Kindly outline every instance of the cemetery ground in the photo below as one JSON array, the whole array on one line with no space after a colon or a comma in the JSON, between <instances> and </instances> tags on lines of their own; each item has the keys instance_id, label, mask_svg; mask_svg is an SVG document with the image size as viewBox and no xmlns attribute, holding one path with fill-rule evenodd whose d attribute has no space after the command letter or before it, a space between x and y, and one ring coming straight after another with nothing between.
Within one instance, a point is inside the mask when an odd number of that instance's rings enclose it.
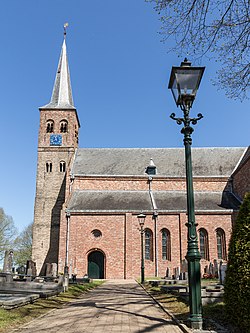
<instances>
[{"instance_id":1,"label":"cemetery ground","mask_svg":"<svg viewBox=\"0 0 250 333\"><path fill-rule=\"evenodd\" d=\"M6 310L0 307L0 333L5 333L30 321L40 316L45 314L51 310L61 308L66 304L73 301L78 298L83 294L103 283L105 281L95 281L91 283L71 285L66 293L62 293L57 296L50 297L47 299L39 299L34 303L10 310ZM188 321L189 309L187 302L174 294L162 292L161 287L151 286L147 283L145 286L146 291L155 299L166 312L175 317L180 323L187 324ZM240 333L243 332L230 324L225 312L224 303L220 303L203 306L204 329L209 330L214 330L215 332ZM215 282L216 281L202 280L203 285L206 284Z\"/></svg>"},{"instance_id":2,"label":"cemetery ground","mask_svg":"<svg viewBox=\"0 0 250 333\"><path fill-rule=\"evenodd\" d=\"M74 300L83 294L96 287L103 283L103 281L93 281L93 282L82 284L75 284L70 286L67 292L63 293L63 292L56 296L53 296L46 299L41 298L36 301L32 304L28 304L21 307L15 308L11 310L6 310L0 307L0 333L10 332L8 330L21 326L26 323L40 316L45 314L51 310L56 309L62 308L65 304Z\"/></svg>"},{"instance_id":3,"label":"cemetery ground","mask_svg":"<svg viewBox=\"0 0 250 333\"><path fill-rule=\"evenodd\" d=\"M176 320L185 325L188 326L189 308L188 301L185 300L176 293L167 293L163 291L160 286L153 286L149 284L145 284L145 288L150 295L156 300L161 307L171 315L173 315ZM218 332L233 333L243 333L242 331L231 323L229 318L225 310L225 305L223 301L218 303L214 303L203 305L203 330ZM219 280L215 279L202 279L202 286L217 284Z\"/></svg>"}]
</instances>

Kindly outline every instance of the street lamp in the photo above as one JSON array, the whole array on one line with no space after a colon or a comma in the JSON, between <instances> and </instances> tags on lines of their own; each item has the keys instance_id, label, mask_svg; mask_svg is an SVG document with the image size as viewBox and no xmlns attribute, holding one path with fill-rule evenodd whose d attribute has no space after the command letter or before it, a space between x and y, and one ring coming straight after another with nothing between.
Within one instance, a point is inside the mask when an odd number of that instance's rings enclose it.
<instances>
[{"instance_id":1,"label":"street lamp","mask_svg":"<svg viewBox=\"0 0 250 333\"><path fill-rule=\"evenodd\" d=\"M144 226L146 215L142 213L137 216L140 227L141 239L141 283L143 284L145 280L144 263L144 246L143 242Z\"/></svg>"},{"instance_id":2,"label":"street lamp","mask_svg":"<svg viewBox=\"0 0 250 333\"><path fill-rule=\"evenodd\" d=\"M202 314L201 291L201 279L200 262L201 256L198 247L198 240L196 228L194 206L194 195L192 170L191 147L192 142L191 135L194 129L189 125L191 124L195 125L203 116L200 112L196 118L190 118L189 113L196 95L205 67L191 67L191 63L185 58L180 67L172 67L172 69L168 88L172 91L177 107L179 106L183 112L183 118L177 118L173 112L170 116L171 118L176 121L178 125L184 124L181 132L184 136L186 175L187 201L187 208L188 222L186 225L188 229L188 245L186 258L188 262L189 297L191 327L194 329L202 329Z\"/></svg>"}]
</instances>

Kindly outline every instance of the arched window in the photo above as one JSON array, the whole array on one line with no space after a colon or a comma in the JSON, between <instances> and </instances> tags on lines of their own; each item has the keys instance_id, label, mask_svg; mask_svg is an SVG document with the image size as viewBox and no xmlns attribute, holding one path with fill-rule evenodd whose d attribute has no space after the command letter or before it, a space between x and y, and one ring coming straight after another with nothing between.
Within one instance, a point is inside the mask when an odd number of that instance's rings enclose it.
<instances>
[{"instance_id":1,"label":"arched window","mask_svg":"<svg viewBox=\"0 0 250 333\"><path fill-rule=\"evenodd\" d=\"M49 133L53 133L54 131L54 121L52 120L48 120L46 124L47 124L46 128L46 132Z\"/></svg>"},{"instance_id":2,"label":"arched window","mask_svg":"<svg viewBox=\"0 0 250 333\"><path fill-rule=\"evenodd\" d=\"M207 260L209 260L209 247L208 238L208 234L206 230L207 229L200 229L199 231L200 249L201 258Z\"/></svg>"},{"instance_id":3,"label":"arched window","mask_svg":"<svg viewBox=\"0 0 250 333\"><path fill-rule=\"evenodd\" d=\"M149 260L153 260L153 234L151 230L149 229L145 229L145 259Z\"/></svg>"},{"instance_id":4,"label":"arched window","mask_svg":"<svg viewBox=\"0 0 250 333\"><path fill-rule=\"evenodd\" d=\"M60 123L60 132L63 133L64 133L68 132L68 122L66 120L62 120Z\"/></svg>"},{"instance_id":5,"label":"arched window","mask_svg":"<svg viewBox=\"0 0 250 333\"><path fill-rule=\"evenodd\" d=\"M161 232L162 232L162 259L165 260L171 261L171 244L170 231L168 229L164 228Z\"/></svg>"},{"instance_id":6,"label":"arched window","mask_svg":"<svg viewBox=\"0 0 250 333\"><path fill-rule=\"evenodd\" d=\"M46 162L46 172L52 172L52 162Z\"/></svg>"},{"instance_id":7,"label":"arched window","mask_svg":"<svg viewBox=\"0 0 250 333\"><path fill-rule=\"evenodd\" d=\"M60 172L65 172L66 170L66 162L62 161L60 163Z\"/></svg>"},{"instance_id":8,"label":"arched window","mask_svg":"<svg viewBox=\"0 0 250 333\"><path fill-rule=\"evenodd\" d=\"M219 228L216 230L217 244L217 253L218 259L228 260L227 259L226 248L226 244L225 233L223 229Z\"/></svg>"}]
</instances>

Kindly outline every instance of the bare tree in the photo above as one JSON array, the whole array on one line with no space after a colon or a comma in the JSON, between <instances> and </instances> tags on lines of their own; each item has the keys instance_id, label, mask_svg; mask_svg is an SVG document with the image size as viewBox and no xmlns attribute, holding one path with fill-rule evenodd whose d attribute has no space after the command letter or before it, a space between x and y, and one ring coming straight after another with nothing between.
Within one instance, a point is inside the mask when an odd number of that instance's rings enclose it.
<instances>
[{"instance_id":1,"label":"bare tree","mask_svg":"<svg viewBox=\"0 0 250 333\"><path fill-rule=\"evenodd\" d=\"M15 264L20 266L22 265L26 265L27 261L31 259L32 249L32 233L33 223L31 223L24 229L14 241L13 247L14 251L14 260Z\"/></svg>"},{"instance_id":2,"label":"bare tree","mask_svg":"<svg viewBox=\"0 0 250 333\"><path fill-rule=\"evenodd\" d=\"M0 208L0 258L1 260L4 256L5 251L10 249L12 247L13 243L12 243L14 235L15 235L16 231L12 217L5 214L3 208Z\"/></svg>"},{"instance_id":3,"label":"bare tree","mask_svg":"<svg viewBox=\"0 0 250 333\"><path fill-rule=\"evenodd\" d=\"M227 96L236 99L243 99L247 97L250 81L250 0L148 0L145 1L155 3L155 9L159 14L162 25L161 29L162 41L166 42L170 36L174 36L175 40L175 45L169 49L175 51L180 56L187 55L198 61L205 55L221 63L221 68L217 73L216 83L225 90Z\"/></svg>"}]
</instances>

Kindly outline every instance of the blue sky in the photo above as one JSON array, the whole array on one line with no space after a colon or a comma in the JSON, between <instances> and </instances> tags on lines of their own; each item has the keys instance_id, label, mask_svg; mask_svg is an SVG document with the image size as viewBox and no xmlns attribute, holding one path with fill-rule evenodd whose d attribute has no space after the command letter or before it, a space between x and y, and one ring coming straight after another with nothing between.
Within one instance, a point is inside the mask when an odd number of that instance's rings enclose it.
<instances>
[{"instance_id":1,"label":"blue sky","mask_svg":"<svg viewBox=\"0 0 250 333\"><path fill-rule=\"evenodd\" d=\"M12 216L17 227L21 230L33 220L33 213L36 177L37 143L39 123L39 108L50 101L57 66L63 38L63 24L68 21L67 45L73 95L81 123L80 136L80 147L182 147L182 137L179 126L168 117L173 112L179 112L167 87L172 65L178 66L183 59L172 53L167 53L168 45L160 43L160 23L152 5L140 0L97 0L93 1L79 0L37 0L11 0L2 2L0 15L1 21L1 50L0 54L1 74L0 84L1 98L1 123L0 140L1 144L0 183L0 205L8 215ZM207 67L192 111L192 115L202 112L204 117L195 127L193 138L193 145L199 147L214 146L249 146L250 101L239 102L227 99L223 91L219 91L210 81L214 77L217 64L204 58L202 65Z\"/></svg>"}]
</instances>

